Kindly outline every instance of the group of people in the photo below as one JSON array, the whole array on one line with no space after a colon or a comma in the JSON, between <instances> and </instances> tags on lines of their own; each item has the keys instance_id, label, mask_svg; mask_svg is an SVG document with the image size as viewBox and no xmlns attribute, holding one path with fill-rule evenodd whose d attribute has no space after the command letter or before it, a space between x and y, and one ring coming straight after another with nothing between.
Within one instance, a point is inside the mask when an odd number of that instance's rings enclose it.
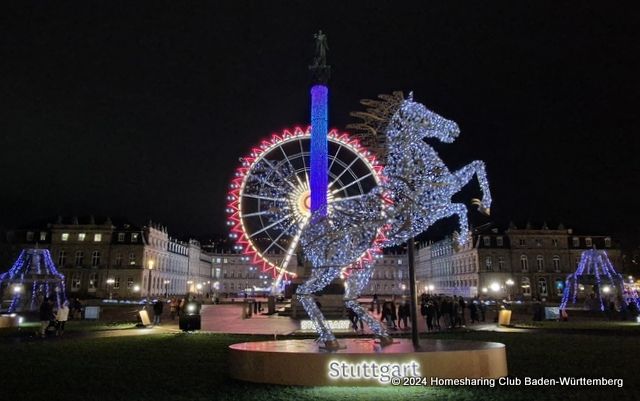
<instances>
[{"instance_id":1,"label":"group of people","mask_svg":"<svg viewBox=\"0 0 640 401\"><path fill-rule=\"evenodd\" d=\"M405 300L397 304L392 298L392 300L383 302L381 308L380 317L380 321L386 322L387 328L396 330L399 329L409 329L408 321L410 317L410 305L408 300Z\"/></svg>"},{"instance_id":2,"label":"group of people","mask_svg":"<svg viewBox=\"0 0 640 401\"><path fill-rule=\"evenodd\" d=\"M199 309L200 303L197 301L195 296L190 296L188 295L181 299L174 297L166 301L169 305L170 316L171 320L175 320L175 317L180 315L186 311L186 307L188 303L192 303L198 307L196 313L199 313ZM153 317L153 325L160 325L162 316L164 309L164 305L165 301L159 299L154 302L152 307L154 316Z\"/></svg>"},{"instance_id":3,"label":"group of people","mask_svg":"<svg viewBox=\"0 0 640 401\"><path fill-rule=\"evenodd\" d=\"M420 298L420 307L421 315L426 319L427 331L440 330L444 327L449 329L459 327L465 327L467 323L467 308L469 317L470 323L484 322L486 317L486 306L479 298L475 297L468 302L461 296L454 295L453 297L437 295L422 294Z\"/></svg>"},{"instance_id":4,"label":"group of people","mask_svg":"<svg viewBox=\"0 0 640 401\"><path fill-rule=\"evenodd\" d=\"M40 329L39 333L42 338L45 338L49 329L54 328L56 337L64 335L65 325L69 318L70 313L69 302L65 300L60 306L57 306L53 298L44 298L39 309Z\"/></svg>"}]
</instances>

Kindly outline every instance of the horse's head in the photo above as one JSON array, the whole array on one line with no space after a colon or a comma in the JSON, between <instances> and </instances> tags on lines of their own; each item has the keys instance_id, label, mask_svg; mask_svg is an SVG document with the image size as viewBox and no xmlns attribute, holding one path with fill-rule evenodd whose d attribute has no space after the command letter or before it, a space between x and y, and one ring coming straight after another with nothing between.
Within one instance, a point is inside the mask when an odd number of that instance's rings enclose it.
<instances>
[{"instance_id":1,"label":"horse's head","mask_svg":"<svg viewBox=\"0 0 640 401\"><path fill-rule=\"evenodd\" d=\"M404 100L392 119L391 126L395 128L396 134L403 135L410 135L412 140L417 140L425 138L436 138L445 143L450 143L454 141L459 134L459 127L454 121L448 120L428 109L422 104L413 101L411 92L409 98Z\"/></svg>"}]
</instances>

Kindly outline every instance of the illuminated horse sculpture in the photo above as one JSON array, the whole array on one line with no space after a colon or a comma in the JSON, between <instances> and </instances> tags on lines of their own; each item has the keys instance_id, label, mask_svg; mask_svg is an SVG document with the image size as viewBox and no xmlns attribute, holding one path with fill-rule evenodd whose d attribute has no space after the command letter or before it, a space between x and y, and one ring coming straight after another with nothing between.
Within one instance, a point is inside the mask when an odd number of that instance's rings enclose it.
<instances>
[{"instance_id":1,"label":"illuminated horse sculpture","mask_svg":"<svg viewBox=\"0 0 640 401\"><path fill-rule=\"evenodd\" d=\"M455 172L451 173L433 149L422 138L436 138L445 143L452 143L460 132L457 124L430 111L423 105L413 101L411 96L404 101L400 92L393 96L382 96L380 101L362 101L368 106L367 113L354 113L365 120L365 124L357 124L377 134L378 129L383 132L387 158L383 174L383 183L361 198L335 201L328 206L328 214L321 210L314 213L301 238L302 249L313 266L311 278L297 288L296 294L315 326L327 350L340 347L313 298L313 293L320 291L340 275L344 268L358 262L345 280L345 303L381 340L382 345L391 344L392 340L385 328L364 310L357 300L371 278L375 261L362 262L361 256L366 253L380 253L380 247L398 245L424 231L439 219L455 215L459 218L460 235L454 234L456 244L463 245L468 238L467 208L463 203L451 203L451 197L476 175L483 194L482 200L471 200L482 213L489 214L491 199L483 161L475 161Z\"/></svg>"}]
</instances>

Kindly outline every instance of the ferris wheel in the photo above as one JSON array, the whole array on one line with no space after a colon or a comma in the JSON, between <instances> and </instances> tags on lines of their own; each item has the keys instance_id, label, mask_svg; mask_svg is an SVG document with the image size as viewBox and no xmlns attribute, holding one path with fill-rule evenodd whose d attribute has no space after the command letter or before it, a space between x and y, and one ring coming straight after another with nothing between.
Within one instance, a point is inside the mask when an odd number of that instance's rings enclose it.
<instances>
[{"instance_id":1,"label":"ferris wheel","mask_svg":"<svg viewBox=\"0 0 640 401\"><path fill-rule=\"evenodd\" d=\"M236 240L236 249L244 252L253 264L260 265L264 272L269 272L275 278L287 280L296 276L288 267L295 256L301 234L310 217L310 127L304 130L297 127L292 130L285 130L279 134L273 134L270 139L262 141L259 146L252 149L250 155L240 159L242 163L231 182L227 209L228 219L227 223L231 228L230 238ZM363 196L380 183L382 167L373 155L347 134L333 130L328 133L328 212L331 213L333 202L339 199L356 199Z\"/></svg>"}]
</instances>

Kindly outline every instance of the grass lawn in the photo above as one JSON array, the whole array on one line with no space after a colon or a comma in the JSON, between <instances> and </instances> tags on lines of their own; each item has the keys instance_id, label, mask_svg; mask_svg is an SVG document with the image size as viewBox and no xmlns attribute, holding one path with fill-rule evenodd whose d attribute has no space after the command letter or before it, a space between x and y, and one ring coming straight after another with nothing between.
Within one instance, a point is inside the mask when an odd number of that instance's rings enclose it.
<instances>
[{"instance_id":1,"label":"grass lawn","mask_svg":"<svg viewBox=\"0 0 640 401\"><path fill-rule=\"evenodd\" d=\"M358 388L304 388L261 385L235 381L229 378L227 346L233 343L263 339L258 337L205 334L169 334L132 337L56 339L19 342L3 340L0 344L1 366L1 395L15 395L10 399L23 400L164 400L257 400L261 401L298 400L470 400L588 400L605 399L628 400L640 399L640 390L636 369L640 356L640 349L636 337L624 336L544 333L506 333L473 332L437 335L429 338L460 338L504 342L507 346L510 377L555 377L559 376L624 378L624 387L522 387Z\"/></svg>"}]
</instances>

